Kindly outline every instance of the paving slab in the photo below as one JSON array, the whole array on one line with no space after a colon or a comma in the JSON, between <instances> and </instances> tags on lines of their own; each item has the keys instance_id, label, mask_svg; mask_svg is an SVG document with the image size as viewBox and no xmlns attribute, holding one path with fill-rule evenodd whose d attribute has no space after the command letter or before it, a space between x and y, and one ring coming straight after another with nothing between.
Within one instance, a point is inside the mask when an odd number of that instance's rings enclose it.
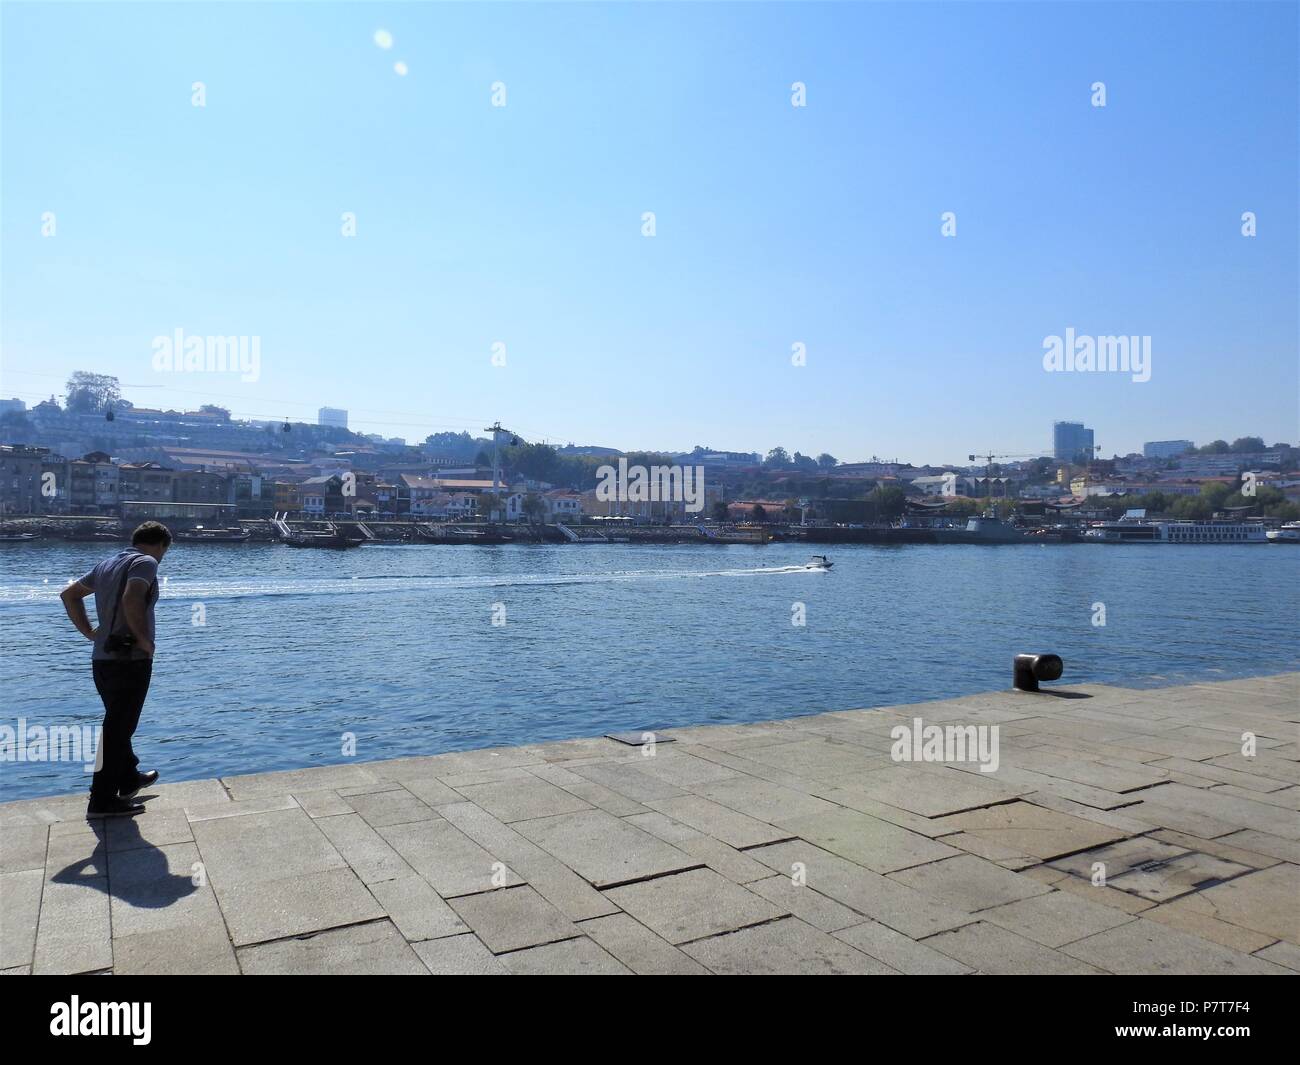
<instances>
[{"instance_id":1,"label":"paving slab","mask_svg":"<svg viewBox=\"0 0 1300 1065\"><path fill-rule=\"evenodd\" d=\"M681 849L699 859L708 867L735 883L743 885L770 875L770 870L741 851L721 841L705 835L679 843Z\"/></svg>"},{"instance_id":2,"label":"paving slab","mask_svg":"<svg viewBox=\"0 0 1300 1065\"><path fill-rule=\"evenodd\" d=\"M379 778L368 769L360 765L335 765L294 770L221 777L221 783L232 800L252 799L270 794L285 794L302 790L337 789L347 787L359 787L379 782Z\"/></svg>"},{"instance_id":3,"label":"paving slab","mask_svg":"<svg viewBox=\"0 0 1300 1065\"><path fill-rule=\"evenodd\" d=\"M690 943L682 949L702 965L717 974L785 975L804 974L833 975L894 975L897 970L814 927L793 917L787 918Z\"/></svg>"},{"instance_id":4,"label":"paving slab","mask_svg":"<svg viewBox=\"0 0 1300 1065\"><path fill-rule=\"evenodd\" d=\"M588 937L582 937L501 955L500 960L507 970L517 975L552 975L561 974L584 975L632 975L632 971Z\"/></svg>"},{"instance_id":5,"label":"paving slab","mask_svg":"<svg viewBox=\"0 0 1300 1065\"><path fill-rule=\"evenodd\" d=\"M722 805L702 796L688 795L668 799L647 801L644 805L737 849L776 842L789 837L791 833Z\"/></svg>"},{"instance_id":6,"label":"paving slab","mask_svg":"<svg viewBox=\"0 0 1300 1065\"><path fill-rule=\"evenodd\" d=\"M834 932L863 923L862 915L829 897L820 893L804 884L797 884L788 876L772 875L769 868L767 877L745 884L748 890L763 897L779 908L797 917L816 928L826 932Z\"/></svg>"},{"instance_id":7,"label":"paving slab","mask_svg":"<svg viewBox=\"0 0 1300 1065\"><path fill-rule=\"evenodd\" d=\"M1258 932L1219 919L1214 906L1198 893L1192 893L1142 912L1145 918L1197 936L1243 953L1256 953L1277 941L1272 935Z\"/></svg>"},{"instance_id":8,"label":"paving slab","mask_svg":"<svg viewBox=\"0 0 1300 1065\"><path fill-rule=\"evenodd\" d=\"M292 809L263 812L192 822L191 828L208 876L218 885L234 885L347 868L347 863L313 820L296 804Z\"/></svg>"},{"instance_id":9,"label":"paving slab","mask_svg":"<svg viewBox=\"0 0 1300 1065\"><path fill-rule=\"evenodd\" d=\"M436 975L509 975L508 971L494 955L472 934L463 934L422 942L413 943L412 947L430 972Z\"/></svg>"},{"instance_id":10,"label":"paving slab","mask_svg":"<svg viewBox=\"0 0 1300 1065\"><path fill-rule=\"evenodd\" d=\"M389 918L405 938L412 943L461 934L470 930L452 907L437 894L424 878L414 874L368 884L370 892Z\"/></svg>"},{"instance_id":11,"label":"paving slab","mask_svg":"<svg viewBox=\"0 0 1300 1065\"><path fill-rule=\"evenodd\" d=\"M1284 863L1256 871L1202 891L1198 897L1212 907L1217 920L1271 935L1300 946L1300 866Z\"/></svg>"},{"instance_id":12,"label":"paving slab","mask_svg":"<svg viewBox=\"0 0 1300 1065\"><path fill-rule=\"evenodd\" d=\"M965 854L890 874L890 879L970 913L1049 892L1050 888L1038 881L1002 868L986 860Z\"/></svg>"},{"instance_id":13,"label":"paving slab","mask_svg":"<svg viewBox=\"0 0 1300 1065\"><path fill-rule=\"evenodd\" d=\"M682 951L672 945L626 914L618 913L581 922L582 931L617 960L638 975L707 975L709 971Z\"/></svg>"},{"instance_id":14,"label":"paving slab","mask_svg":"<svg viewBox=\"0 0 1300 1065\"><path fill-rule=\"evenodd\" d=\"M85 973L111 968L112 962L110 904L107 877L100 876L62 882L48 878L44 884L37 928L32 971L36 975Z\"/></svg>"},{"instance_id":15,"label":"paving slab","mask_svg":"<svg viewBox=\"0 0 1300 1065\"><path fill-rule=\"evenodd\" d=\"M371 884L407 876L412 873L411 867L374 828L355 813L315 818L314 822L364 884Z\"/></svg>"},{"instance_id":16,"label":"paving slab","mask_svg":"<svg viewBox=\"0 0 1300 1065\"><path fill-rule=\"evenodd\" d=\"M1027 787L1013 787L998 779L996 774L985 774L949 769L899 764L863 774L854 786L878 801L932 818L1007 802L1032 789Z\"/></svg>"},{"instance_id":17,"label":"paving slab","mask_svg":"<svg viewBox=\"0 0 1300 1065\"><path fill-rule=\"evenodd\" d=\"M994 842L1017 854L1035 858L1041 861L1103 845L1123 838L1124 833L1097 823L1044 808L1029 801L1017 801L939 818L944 827Z\"/></svg>"},{"instance_id":18,"label":"paving slab","mask_svg":"<svg viewBox=\"0 0 1300 1065\"><path fill-rule=\"evenodd\" d=\"M1133 915L1074 894L1057 890L980 911L979 918L1045 946L1055 948L1135 919Z\"/></svg>"},{"instance_id":19,"label":"paving slab","mask_svg":"<svg viewBox=\"0 0 1300 1065\"><path fill-rule=\"evenodd\" d=\"M559 860L473 804L465 802L440 808L447 819L478 844L508 862L517 877L522 877L539 893L571 920L576 921L617 912L617 908L586 881ZM513 882L506 877L503 886L508 886Z\"/></svg>"},{"instance_id":20,"label":"paving slab","mask_svg":"<svg viewBox=\"0 0 1300 1065\"><path fill-rule=\"evenodd\" d=\"M675 945L783 917L786 912L766 899L731 882L710 869L698 869L614 888L606 892L611 901L669 943Z\"/></svg>"},{"instance_id":21,"label":"paving slab","mask_svg":"<svg viewBox=\"0 0 1300 1065\"><path fill-rule=\"evenodd\" d=\"M419 798L403 788L394 790L353 793L346 796L346 801L356 813L372 828L376 828L436 819L438 815L431 807Z\"/></svg>"},{"instance_id":22,"label":"paving slab","mask_svg":"<svg viewBox=\"0 0 1300 1065\"><path fill-rule=\"evenodd\" d=\"M321 789L312 791L302 791L292 794L295 802L314 818L347 814L355 812L349 802L334 789Z\"/></svg>"},{"instance_id":23,"label":"paving slab","mask_svg":"<svg viewBox=\"0 0 1300 1065\"><path fill-rule=\"evenodd\" d=\"M866 921L834 932L834 936L905 975L959 975L973 972L972 967L875 921Z\"/></svg>"},{"instance_id":24,"label":"paving slab","mask_svg":"<svg viewBox=\"0 0 1300 1065\"><path fill-rule=\"evenodd\" d=\"M1275 858L1293 864L1300 865L1300 842L1286 839L1252 829L1245 829L1218 837L1217 842Z\"/></svg>"},{"instance_id":25,"label":"paving slab","mask_svg":"<svg viewBox=\"0 0 1300 1065\"><path fill-rule=\"evenodd\" d=\"M872 773L891 763L888 755L861 747L823 738L809 738L794 742L747 749L744 757L814 780L835 776L859 781L869 779Z\"/></svg>"},{"instance_id":26,"label":"paving slab","mask_svg":"<svg viewBox=\"0 0 1300 1065\"><path fill-rule=\"evenodd\" d=\"M1290 969L1300 972L1300 949L1292 944L1280 941L1256 952L1255 956Z\"/></svg>"},{"instance_id":27,"label":"paving slab","mask_svg":"<svg viewBox=\"0 0 1300 1065\"><path fill-rule=\"evenodd\" d=\"M378 831L394 850L444 898L493 890L500 886L518 882L521 878L502 858L487 851L446 820L439 819L383 827Z\"/></svg>"},{"instance_id":28,"label":"paving slab","mask_svg":"<svg viewBox=\"0 0 1300 1065\"><path fill-rule=\"evenodd\" d=\"M191 843L180 843L157 849L140 848L109 854L109 877L112 889L111 904L112 929L114 938L140 933L187 927L222 925L224 934L223 918L211 885L204 881L197 847Z\"/></svg>"},{"instance_id":29,"label":"paving slab","mask_svg":"<svg viewBox=\"0 0 1300 1065\"><path fill-rule=\"evenodd\" d=\"M529 779L461 786L456 789L466 798L479 806L504 823L592 809L591 804L553 784L530 775Z\"/></svg>"},{"instance_id":30,"label":"paving slab","mask_svg":"<svg viewBox=\"0 0 1300 1065\"><path fill-rule=\"evenodd\" d=\"M151 811L148 817L105 819L106 844L109 851L115 853L131 849L165 846L180 843L193 842L193 835L189 820L183 808L162 808Z\"/></svg>"},{"instance_id":31,"label":"paving slab","mask_svg":"<svg viewBox=\"0 0 1300 1065\"><path fill-rule=\"evenodd\" d=\"M385 913L361 880L348 867L291 876L277 880L241 881L229 886L213 881L219 904L232 940L237 947L316 932L383 918Z\"/></svg>"},{"instance_id":32,"label":"paving slab","mask_svg":"<svg viewBox=\"0 0 1300 1065\"><path fill-rule=\"evenodd\" d=\"M803 841L799 840L750 850L747 854L787 877L800 876L805 885L867 917L872 918L916 940L975 920L967 910L951 905Z\"/></svg>"},{"instance_id":33,"label":"paving slab","mask_svg":"<svg viewBox=\"0 0 1300 1065\"><path fill-rule=\"evenodd\" d=\"M629 823L674 846L680 846L685 840L702 838L702 833L698 830L677 821L657 811L648 811L630 815L625 818Z\"/></svg>"},{"instance_id":34,"label":"paving slab","mask_svg":"<svg viewBox=\"0 0 1300 1065\"><path fill-rule=\"evenodd\" d=\"M683 789L641 769L638 764L623 761L573 766L573 772L622 796L640 803L679 796L685 793Z\"/></svg>"},{"instance_id":35,"label":"paving slab","mask_svg":"<svg viewBox=\"0 0 1300 1065\"><path fill-rule=\"evenodd\" d=\"M405 975L428 974L428 968L389 920L384 920L241 948L237 953L242 972L249 975Z\"/></svg>"},{"instance_id":36,"label":"paving slab","mask_svg":"<svg viewBox=\"0 0 1300 1065\"><path fill-rule=\"evenodd\" d=\"M995 692L910 706L831 712L777 721L671 730L652 756L601 737L167 784L148 790L146 813L132 820L86 822L84 793L0 804L0 973L221 973L238 971L569 972L1300 972L1296 898L1300 897L1300 674L1145 690L1075 685L1082 702ZM902 765L890 759L891 728L919 717L932 722L998 724L1002 763L996 775L972 765ZM1245 730L1258 736L1254 758L1239 753ZM1093 865L1105 867L1106 883L1093 885Z\"/></svg>"},{"instance_id":37,"label":"paving slab","mask_svg":"<svg viewBox=\"0 0 1300 1065\"><path fill-rule=\"evenodd\" d=\"M568 939L581 934L577 927L527 884L453 899L450 904L464 922L495 955Z\"/></svg>"},{"instance_id":38,"label":"paving slab","mask_svg":"<svg viewBox=\"0 0 1300 1065\"><path fill-rule=\"evenodd\" d=\"M113 970L116 975L237 975L241 971L224 923L219 919L215 922L172 925L113 937Z\"/></svg>"},{"instance_id":39,"label":"paving slab","mask_svg":"<svg viewBox=\"0 0 1300 1065\"><path fill-rule=\"evenodd\" d=\"M1111 973L1142 975L1176 974L1213 975L1257 974L1284 974L1285 968L1139 916L1135 920L1064 946L1062 952Z\"/></svg>"},{"instance_id":40,"label":"paving slab","mask_svg":"<svg viewBox=\"0 0 1300 1065\"><path fill-rule=\"evenodd\" d=\"M43 870L45 866L46 846L49 833L48 826L43 824L16 824L0 828L0 875L27 870Z\"/></svg>"},{"instance_id":41,"label":"paving slab","mask_svg":"<svg viewBox=\"0 0 1300 1065\"><path fill-rule=\"evenodd\" d=\"M1029 973L1057 975L1095 974L1101 971L1098 967L986 921L982 921L954 930L940 933L925 940L925 946L953 958L977 972L996 975L1005 975Z\"/></svg>"},{"instance_id":42,"label":"paving slab","mask_svg":"<svg viewBox=\"0 0 1300 1065\"><path fill-rule=\"evenodd\" d=\"M787 835L794 835L877 873L888 873L958 855L960 851L943 843L858 811L841 808L808 816L782 819L781 826Z\"/></svg>"},{"instance_id":43,"label":"paving slab","mask_svg":"<svg viewBox=\"0 0 1300 1065\"><path fill-rule=\"evenodd\" d=\"M628 823L603 811L591 810L518 822L515 826L519 833L562 862L596 887L601 888L692 868L702 864L699 860Z\"/></svg>"},{"instance_id":44,"label":"paving slab","mask_svg":"<svg viewBox=\"0 0 1300 1065\"><path fill-rule=\"evenodd\" d=\"M0 873L0 968L8 968L21 965L30 966L33 958L44 878L43 867Z\"/></svg>"},{"instance_id":45,"label":"paving slab","mask_svg":"<svg viewBox=\"0 0 1300 1065\"><path fill-rule=\"evenodd\" d=\"M779 825L791 819L832 812L839 808L835 804L783 785L759 779L742 777L734 779L718 781L695 786L692 791L722 805L766 823Z\"/></svg>"}]
</instances>

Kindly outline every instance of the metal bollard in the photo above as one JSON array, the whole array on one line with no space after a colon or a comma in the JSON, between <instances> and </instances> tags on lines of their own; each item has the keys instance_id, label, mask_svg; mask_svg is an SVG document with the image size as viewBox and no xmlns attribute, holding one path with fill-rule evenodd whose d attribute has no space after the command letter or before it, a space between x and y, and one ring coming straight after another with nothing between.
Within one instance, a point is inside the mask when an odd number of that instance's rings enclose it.
<instances>
[{"instance_id":1,"label":"metal bollard","mask_svg":"<svg viewBox=\"0 0 1300 1065\"><path fill-rule=\"evenodd\" d=\"M1063 662L1059 655L1051 654L1031 654L1024 653L1013 656L1013 687L1018 690L1033 692L1039 691L1039 681L1053 681L1059 679L1063 672Z\"/></svg>"}]
</instances>

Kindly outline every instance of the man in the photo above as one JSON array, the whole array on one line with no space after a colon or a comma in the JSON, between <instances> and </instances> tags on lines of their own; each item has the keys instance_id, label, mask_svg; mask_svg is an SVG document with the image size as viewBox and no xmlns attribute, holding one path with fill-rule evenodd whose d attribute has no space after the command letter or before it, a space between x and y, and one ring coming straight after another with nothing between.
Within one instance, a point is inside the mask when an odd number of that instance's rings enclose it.
<instances>
[{"instance_id":1,"label":"man","mask_svg":"<svg viewBox=\"0 0 1300 1065\"><path fill-rule=\"evenodd\" d=\"M130 816L143 812L144 805L133 800L140 790L158 780L157 770L141 773L131 744L151 680L155 628L154 607L159 595L157 569L173 539L168 529L158 522L146 521L133 531L131 547L105 560L62 592L61 598L69 618L80 633L93 642L92 663L93 678L105 708L97 769L92 779L87 817ZM94 593L98 628L90 625L83 600Z\"/></svg>"}]
</instances>

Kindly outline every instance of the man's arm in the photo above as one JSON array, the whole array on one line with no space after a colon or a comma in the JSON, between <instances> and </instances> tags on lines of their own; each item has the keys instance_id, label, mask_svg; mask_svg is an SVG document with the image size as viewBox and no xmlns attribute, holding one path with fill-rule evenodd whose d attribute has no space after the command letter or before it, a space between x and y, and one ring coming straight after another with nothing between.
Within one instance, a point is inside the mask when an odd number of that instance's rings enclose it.
<instances>
[{"instance_id":1,"label":"man's arm","mask_svg":"<svg viewBox=\"0 0 1300 1065\"><path fill-rule=\"evenodd\" d=\"M80 581L74 581L67 586L59 596L73 625L83 636L92 641L96 638L96 629L90 624L83 600L93 593L93 589Z\"/></svg>"},{"instance_id":2,"label":"man's arm","mask_svg":"<svg viewBox=\"0 0 1300 1065\"><path fill-rule=\"evenodd\" d=\"M156 650L148 636L147 613L147 602L151 585L149 581L141 578L132 578L127 583L122 600L121 607L128 626L136 641L136 647L151 657Z\"/></svg>"}]
</instances>

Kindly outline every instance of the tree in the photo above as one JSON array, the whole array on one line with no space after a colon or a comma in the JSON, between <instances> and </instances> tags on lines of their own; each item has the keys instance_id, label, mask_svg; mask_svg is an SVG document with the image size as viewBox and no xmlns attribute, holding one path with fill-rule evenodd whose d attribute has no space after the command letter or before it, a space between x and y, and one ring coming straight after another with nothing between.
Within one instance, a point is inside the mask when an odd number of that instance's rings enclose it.
<instances>
[{"instance_id":1,"label":"tree","mask_svg":"<svg viewBox=\"0 0 1300 1065\"><path fill-rule=\"evenodd\" d=\"M1218 439L1198 449L1195 449L1195 453L1204 455L1228 454L1231 450L1230 445L1222 439Z\"/></svg>"},{"instance_id":2,"label":"tree","mask_svg":"<svg viewBox=\"0 0 1300 1065\"><path fill-rule=\"evenodd\" d=\"M767 467L780 469L789 467L790 461L788 452L783 447L776 447L771 450L763 461L763 465Z\"/></svg>"},{"instance_id":3,"label":"tree","mask_svg":"<svg viewBox=\"0 0 1300 1065\"><path fill-rule=\"evenodd\" d=\"M1170 509L1176 497L1168 496L1163 492L1159 490L1145 493L1140 498L1141 506L1152 514L1163 513Z\"/></svg>"},{"instance_id":4,"label":"tree","mask_svg":"<svg viewBox=\"0 0 1300 1065\"><path fill-rule=\"evenodd\" d=\"M757 523L764 523L767 519L766 509L760 504L756 503L751 509L750 514L751 520Z\"/></svg>"},{"instance_id":5,"label":"tree","mask_svg":"<svg viewBox=\"0 0 1300 1065\"><path fill-rule=\"evenodd\" d=\"M727 521L729 517L729 512L727 504L722 499L714 502L712 509L712 516L714 520L721 522Z\"/></svg>"},{"instance_id":6,"label":"tree","mask_svg":"<svg viewBox=\"0 0 1300 1065\"><path fill-rule=\"evenodd\" d=\"M230 419L230 410L213 404L205 404L200 407L200 413L211 414L217 415L222 422L229 423Z\"/></svg>"},{"instance_id":7,"label":"tree","mask_svg":"<svg viewBox=\"0 0 1300 1065\"><path fill-rule=\"evenodd\" d=\"M1214 508L1205 495L1199 496L1181 496L1174 503L1171 510L1173 516L1180 519L1201 520L1211 518Z\"/></svg>"},{"instance_id":8,"label":"tree","mask_svg":"<svg viewBox=\"0 0 1300 1065\"><path fill-rule=\"evenodd\" d=\"M529 523L534 523L546 516L547 509L545 501L536 492L530 492L525 495L522 505L523 514Z\"/></svg>"},{"instance_id":9,"label":"tree","mask_svg":"<svg viewBox=\"0 0 1300 1065\"><path fill-rule=\"evenodd\" d=\"M122 402L118 378L107 375L96 374L84 371L76 371L71 375L66 384L67 392L66 408L69 412L86 414L103 411L110 406Z\"/></svg>"},{"instance_id":10,"label":"tree","mask_svg":"<svg viewBox=\"0 0 1300 1065\"><path fill-rule=\"evenodd\" d=\"M501 507L501 495L488 491L484 491L478 495L476 502L476 508L479 515L489 521L494 520L494 515Z\"/></svg>"},{"instance_id":11,"label":"tree","mask_svg":"<svg viewBox=\"0 0 1300 1065\"><path fill-rule=\"evenodd\" d=\"M1222 507L1224 500L1232 493L1232 489L1224 483L1211 481L1201 485L1201 496L1209 505L1212 510Z\"/></svg>"},{"instance_id":12,"label":"tree","mask_svg":"<svg viewBox=\"0 0 1300 1065\"><path fill-rule=\"evenodd\" d=\"M832 469L838 465L838 460L833 456L828 453L822 453L816 458L817 465L824 470Z\"/></svg>"},{"instance_id":13,"label":"tree","mask_svg":"<svg viewBox=\"0 0 1300 1065\"><path fill-rule=\"evenodd\" d=\"M1265 450L1264 442L1262 438L1257 436L1250 436L1235 439L1230 446L1231 453L1257 453Z\"/></svg>"},{"instance_id":14,"label":"tree","mask_svg":"<svg viewBox=\"0 0 1300 1065\"><path fill-rule=\"evenodd\" d=\"M896 486L879 486L869 494L867 498L872 504L874 513L878 520L893 520L900 516L905 506L906 495L902 489Z\"/></svg>"}]
</instances>

